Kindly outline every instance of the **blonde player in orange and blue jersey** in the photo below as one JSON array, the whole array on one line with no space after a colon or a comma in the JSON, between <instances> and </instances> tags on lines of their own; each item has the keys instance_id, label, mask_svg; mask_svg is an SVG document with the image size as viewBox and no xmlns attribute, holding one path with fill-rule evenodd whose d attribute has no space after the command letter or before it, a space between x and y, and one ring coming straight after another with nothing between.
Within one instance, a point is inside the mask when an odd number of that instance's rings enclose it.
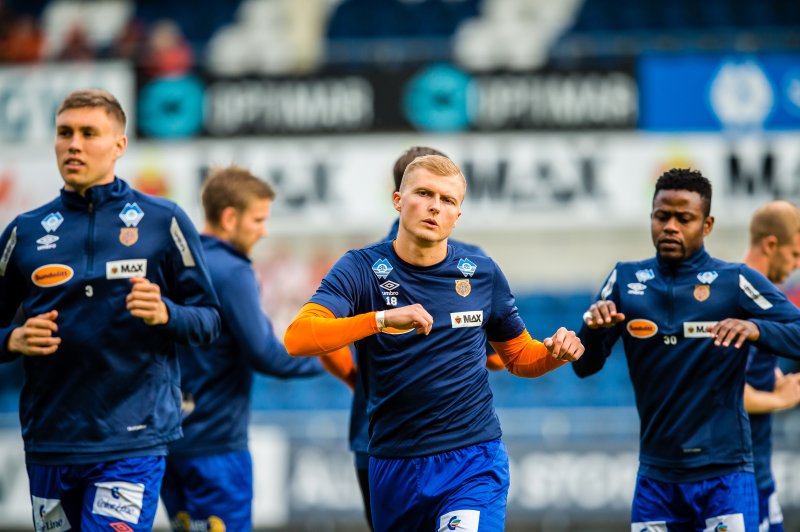
<instances>
[{"instance_id":1,"label":"blonde player in orange and blue jersey","mask_svg":"<svg viewBox=\"0 0 800 532\"><path fill-rule=\"evenodd\" d=\"M580 357L584 351L574 332L561 328L543 342L532 340L518 313L508 283L497 265L489 258L449 244L448 238L460 214L467 183L458 167L447 158L434 155L416 158L406 169L401 188L392 197L400 218L397 239L346 253L329 272L319 289L288 329L284 340L289 353L297 356L322 355L354 342L368 406L371 504L374 530L432 530L503 531L509 481L507 456L485 369L487 337L511 373L528 377L539 376Z\"/></svg>"}]
</instances>

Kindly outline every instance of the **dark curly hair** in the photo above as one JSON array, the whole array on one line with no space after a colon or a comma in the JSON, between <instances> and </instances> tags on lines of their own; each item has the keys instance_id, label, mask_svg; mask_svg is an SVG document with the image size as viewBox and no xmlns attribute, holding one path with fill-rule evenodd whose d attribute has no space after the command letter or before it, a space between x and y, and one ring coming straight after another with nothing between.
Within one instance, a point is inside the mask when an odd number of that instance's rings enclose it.
<instances>
[{"instance_id":1,"label":"dark curly hair","mask_svg":"<svg viewBox=\"0 0 800 532\"><path fill-rule=\"evenodd\" d=\"M704 204L704 216L710 216L712 193L712 186L709 180L698 171L685 168L673 168L663 173L657 180L653 197L654 202L658 193L663 190L683 190L698 193L702 199Z\"/></svg>"}]
</instances>

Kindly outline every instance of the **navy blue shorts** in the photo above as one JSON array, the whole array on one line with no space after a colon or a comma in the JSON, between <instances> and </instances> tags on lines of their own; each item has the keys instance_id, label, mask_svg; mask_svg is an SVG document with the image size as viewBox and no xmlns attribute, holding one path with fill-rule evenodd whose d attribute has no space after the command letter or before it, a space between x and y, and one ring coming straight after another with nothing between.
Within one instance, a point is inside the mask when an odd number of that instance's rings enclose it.
<instances>
[{"instance_id":1,"label":"navy blue shorts","mask_svg":"<svg viewBox=\"0 0 800 532\"><path fill-rule=\"evenodd\" d=\"M758 510L756 485L753 473L739 472L702 481L682 483L665 482L638 475L632 509L631 532L699 531L758 532Z\"/></svg>"},{"instance_id":2,"label":"navy blue shorts","mask_svg":"<svg viewBox=\"0 0 800 532\"><path fill-rule=\"evenodd\" d=\"M93 464L51 465L27 464L35 530L71 530L115 532L150 531L157 511L159 490L164 470L164 456L152 457L137 457Z\"/></svg>"},{"instance_id":3,"label":"navy blue shorts","mask_svg":"<svg viewBox=\"0 0 800 532\"><path fill-rule=\"evenodd\" d=\"M252 508L253 486L252 460L249 451L237 451L228 453L188 458L167 457L167 463L161 490L161 496L170 519L173 530L178 531L201 530L225 530L246 532L252 530Z\"/></svg>"},{"instance_id":4,"label":"navy blue shorts","mask_svg":"<svg viewBox=\"0 0 800 532\"><path fill-rule=\"evenodd\" d=\"M483 532L500 532L504 530L509 482L509 468L507 451L502 441L498 439L464 448L423 457L409 458L388 458L370 457L369 478L374 531L378 532L403 530L447 532L451 531L468 532Z\"/></svg>"},{"instance_id":5,"label":"navy blue shorts","mask_svg":"<svg viewBox=\"0 0 800 532\"><path fill-rule=\"evenodd\" d=\"M782 511L777 496L774 483L764 489L759 489L758 493L759 515L760 531L765 532L784 532Z\"/></svg>"}]
</instances>

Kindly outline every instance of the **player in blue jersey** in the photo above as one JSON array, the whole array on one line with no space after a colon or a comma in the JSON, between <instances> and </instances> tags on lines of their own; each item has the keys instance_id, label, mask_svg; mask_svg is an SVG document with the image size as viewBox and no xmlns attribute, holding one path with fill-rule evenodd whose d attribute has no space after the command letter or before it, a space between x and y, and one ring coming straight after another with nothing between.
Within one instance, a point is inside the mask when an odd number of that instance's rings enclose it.
<instances>
[{"instance_id":1,"label":"player in blue jersey","mask_svg":"<svg viewBox=\"0 0 800 532\"><path fill-rule=\"evenodd\" d=\"M369 422L369 479L374 530L431 530L500 531L504 528L508 481L508 459L488 382L485 345L487 337L511 373L533 378L581 357L583 348L574 333L562 328L542 343L532 340L519 316L505 276L491 259L447 242L460 213L467 183L458 167L446 157L433 155L416 158L406 169L400 189L392 197L400 218L397 239L346 253L333 267L318 290L288 329L285 340L289 353L297 356L318 355L354 343L366 397Z\"/></svg>"},{"instance_id":2,"label":"player in blue jersey","mask_svg":"<svg viewBox=\"0 0 800 532\"><path fill-rule=\"evenodd\" d=\"M19 403L35 530L152 530L168 444L181 436L179 376L176 344L209 344L220 333L218 302L210 282L197 232L184 212L174 203L134 191L114 174L116 160L123 155L127 144L124 112L114 96L100 89L71 92L56 111L55 154L64 185L58 199L15 218L0 239L0 360L7 361L23 355L26 376ZM19 309L24 323L11 322Z\"/></svg>"},{"instance_id":3,"label":"player in blue jersey","mask_svg":"<svg viewBox=\"0 0 800 532\"><path fill-rule=\"evenodd\" d=\"M370 503L368 469L369 460L368 449L368 426L366 397L364 389L356 379L350 384L354 390L351 411L349 437L350 447L355 456L354 460L357 478L364 505L368 526L372 528L372 518L370 508ZM408 149L400 155L393 165L394 192L399 192L406 167L417 157L428 155L436 155L447 157L444 153L429 147L416 146ZM339 378L351 374L344 361L337 364L327 363L326 368ZM498 370L504 368L502 362L488 345L487 369ZM471 253L479 255L486 255L484 251L477 246L449 239L450 243L465 249ZM396 238L399 226L399 217L393 224L387 236L381 241L391 241ZM326 361L332 360L335 356L329 356Z\"/></svg>"},{"instance_id":4,"label":"player in blue jersey","mask_svg":"<svg viewBox=\"0 0 800 532\"><path fill-rule=\"evenodd\" d=\"M641 422L640 435L640 463L632 509L632 531L699 530L758 531L758 513L749 424L742 405L748 344L788 357L800 352L800 311L763 276L745 265L717 260L704 251L704 239L713 229L710 182L697 171L674 169L663 174L656 183L651 216L651 233L657 256L638 262L619 262L606 280L597 300L585 314L580 336L586 346L585 356L572 367L580 378L599 372L617 339L622 338Z\"/></svg>"},{"instance_id":5,"label":"player in blue jersey","mask_svg":"<svg viewBox=\"0 0 800 532\"><path fill-rule=\"evenodd\" d=\"M800 374L782 375L777 365L776 357L767 351L752 347L750 351L744 395L744 404L750 418L753 447L754 465L758 492L760 532L783 532L783 518L771 470L772 445L771 436L771 413L795 407L800 403ZM744 262L776 284L783 283L797 267L800 260L800 212L796 206L788 202L777 200L765 204L754 213L750 225L750 243Z\"/></svg>"},{"instance_id":6,"label":"player in blue jersey","mask_svg":"<svg viewBox=\"0 0 800 532\"><path fill-rule=\"evenodd\" d=\"M258 283L248 257L254 245L267 234L266 224L275 195L271 187L244 168L228 167L213 171L204 184L202 194L205 224L201 239L213 285L220 299L222 331L218 339L208 346L187 346L180 349L181 384L184 400L183 438L170 444L161 495L175 531L226 529L245 532L252 529L253 475L251 457L248 448L248 429L253 372L282 377L298 377L318 375L324 372L319 360L292 358L275 336L271 322L260 307Z\"/></svg>"}]
</instances>

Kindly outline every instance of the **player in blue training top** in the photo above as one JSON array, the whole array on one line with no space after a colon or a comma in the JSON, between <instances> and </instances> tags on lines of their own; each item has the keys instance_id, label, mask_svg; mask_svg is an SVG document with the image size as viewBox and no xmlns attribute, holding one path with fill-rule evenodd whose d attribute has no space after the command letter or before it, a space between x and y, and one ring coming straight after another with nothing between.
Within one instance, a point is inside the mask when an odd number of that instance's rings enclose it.
<instances>
[{"instance_id":1,"label":"player in blue training top","mask_svg":"<svg viewBox=\"0 0 800 532\"><path fill-rule=\"evenodd\" d=\"M787 357L800 352L800 312L762 275L743 264L725 262L711 257L703 247L704 238L712 231L714 220L710 213L711 183L698 172L675 168L663 174L656 183L651 216L651 231L657 257L642 261L618 263L605 282L596 301L585 314L580 336L586 346L586 355L572 368L581 378L600 371L616 340L622 336L640 419L640 463L632 509L632 531L697 530L758 531L758 516L750 431L743 404L747 343Z\"/></svg>"},{"instance_id":2,"label":"player in blue training top","mask_svg":"<svg viewBox=\"0 0 800 532\"><path fill-rule=\"evenodd\" d=\"M252 526L253 470L248 444L248 429L253 372L282 377L314 376L325 372L317 359L293 359L275 336L271 322L261 309L258 284L248 256L255 244L267 234L266 223L275 194L271 187L244 168L226 167L212 172L201 190L206 222L201 239L213 285L221 302L222 333L213 344L201 347L186 346L179 349L181 384L184 400L183 438L170 444L161 495L175 531L221 530L250 531Z\"/></svg>"},{"instance_id":3,"label":"player in blue training top","mask_svg":"<svg viewBox=\"0 0 800 532\"><path fill-rule=\"evenodd\" d=\"M114 175L115 162L126 151L125 114L115 97L104 91L91 89L71 92L56 111L55 153L64 186L58 199L15 218L0 239L0 360L7 361L23 354L26 378L19 403L35 530L152 530L168 444L181 436L179 375L176 344L209 344L220 333L218 303L210 281L197 233L185 213L174 203L137 192ZM11 322L19 309L25 323Z\"/></svg>"},{"instance_id":4,"label":"player in blue training top","mask_svg":"<svg viewBox=\"0 0 800 532\"><path fill-rule=\"evenodd\" d=\"M350 374L353 378L350 383L354 393L351 408L349 439L351 449L354 453L356 474L364 505L368 526L372 529L372 518L370 508L368 469L369 460L368 449L368 432L367 403L364 388L360 385L360 381L355 378L354 367L347 367L346 363L351 359L349 353L344 354L348 357L344 360L334 364L335 354L324 359L326 367L337 377L347 381ZM426 155L436 155L447 157L444 153L429 147L416 146L408 149L395 161L393 168L394 192L399 192L404 172L406 168L415 158ZM490 345L487 345L487 368L494 370L504 369L502 362L494 352ZM487 255L480 247L458 241L454 239L448 239L451 245L461 247L471 254L482 255ZM399 218L393 224L388 234L382 241L391 241L396 238L399 226Z\"/></svg>"},{"instance_id":5,"label":"player in blue training top","mask_svg":"<svg viewBox=\"0 0 800 532\"><path fill-rule=\"evenodd\" d=\"M754 464L759 503L759 530L763 532L783 532L783 518L771 470L772 445L771 436L771 413L795 407L800 403L800 374L781 375L774 354L754 346L750 349L743 403L750 419L753 446ZM794 205L786 201L776 200L765 204L754 213L750 225L750 243L744 262L776 284L783 283L797 267L800 260L800 210Z\"/></svg>"},{"instance_id":6,"label":"player in blue training top","mask_svg":"<svg viewBox=\"0 0 800 532\"><path fill-rule=\"evenodd\" d=\"M535 377L579 358L584 350L574 333L562 327L542 343L532 340L520 318L504 275L491 259L447 243L460 211L467 183L458 167L445 157L431 155L417 158L406 169L400 191L393 194L394 206L401 216L397 239L346 253L333 267L318 290L288 329L285 340L289 353L298 356L323 354L354 342L368 403L371 505L374 530L428 530L503 531L508 485L508 459L488 382L485 345L487 337L512 374Z\"/></svg>"}]
</instances>

